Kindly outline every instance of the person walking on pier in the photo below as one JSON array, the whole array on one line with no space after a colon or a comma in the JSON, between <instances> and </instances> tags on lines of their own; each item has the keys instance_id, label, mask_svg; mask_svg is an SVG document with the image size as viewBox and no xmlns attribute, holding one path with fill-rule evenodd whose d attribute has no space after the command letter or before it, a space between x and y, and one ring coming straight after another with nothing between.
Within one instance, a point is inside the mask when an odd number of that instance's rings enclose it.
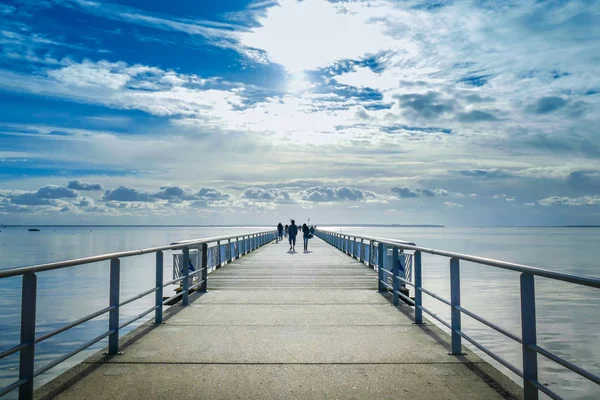
<instances>
[{"instance_id":1,"label":"person walking on pier","mask_svg":"<svg viewBox=\"0 0 600 400\"><path fill-rule=\"evenodd\" d=\"M289 227L287 223L284 228L284 233L286 238L288 237L288 233Z\"/></svg>"},{"instance_id":2,"label":"person walking on pier","mask_svg":"<svg viewBox=\"0 0 600 400\"><path fill-rule=\"evenodd\" d=\"M307 252L308 250L308 242L310 238L310 234L311 234L310 230L306 223L305 222L302 226L303 237L304 247L304 252Z\"/></svg>"},{"instance_id":3,"label":"person walking on pier","mask_svg":"<svg viewBox=\"0 0 600 400\"><path fill-rule=\"evenodd\" d=\"M296 235L297 237L298 232L298 228L295 224L295 220L291 220L291 224L288 229L290 247L290 251L295 251Z\"/></svg>"},{"instance_id":4,"label":"person walking on pier","mask_svg":"<svg viewBox=\"0 0 600 400\"><path fill-rule=\"evenodd\" d=\"M284 229L282 224L281 222L277 225L278 235L278 241L282 241L283 237L283 229Z\"/></svg>"}]
</instances>

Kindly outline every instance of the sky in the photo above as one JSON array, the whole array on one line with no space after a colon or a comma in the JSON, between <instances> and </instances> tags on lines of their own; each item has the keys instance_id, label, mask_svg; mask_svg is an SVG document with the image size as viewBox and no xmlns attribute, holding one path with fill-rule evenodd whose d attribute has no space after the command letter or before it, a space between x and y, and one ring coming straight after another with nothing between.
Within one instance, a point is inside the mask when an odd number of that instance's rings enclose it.
<instances>
[{"instance_id":1,"label":"sky","mask_svg":"<svg viewBox=\"0 0 600 400\"><path fill-rule=\"evenodd\" d=\"M0 224L274 224L292 219L320 224L437 224L452 226L600 224L600 1L431 0L379 1L271 0L199 1L1 0L0 9Z\"/></svg>"}]
</instances>

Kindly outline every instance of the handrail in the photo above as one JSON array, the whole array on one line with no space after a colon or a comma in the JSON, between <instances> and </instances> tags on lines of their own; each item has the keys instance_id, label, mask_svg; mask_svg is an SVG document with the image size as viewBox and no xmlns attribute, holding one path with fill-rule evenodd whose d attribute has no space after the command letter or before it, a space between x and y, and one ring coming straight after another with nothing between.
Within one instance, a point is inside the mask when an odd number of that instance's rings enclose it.
<instances>
[{"instance_id":1,"label":"handrail","mask_svg":"<svg viewBox=\"0 0 600 400\"><path fill-rule=\"evenodd\" d=\"M390 244L406 250L411 250L425 252L430 254L448 257L510 270L518 272L530 273L535 275L596 288L600 288L600 279L582 275L561 273L542 268L525 265L460 253L423 247L414 245L407 242L390 239L384 239L370 238L366 236L343 234L339 235L360 238L376 241L379 243ZM333 231L318 229L321 231L336 234L340 234Z\"/></svg>"},{"instance_id":2,"label":"handrail","mask_svg":"<svg viewBox=\"0 0 600 400\"><path fill-rule=\"evenodd\" d=\"M119 354L119 330L155 311L154 324L162 324L163 305L180 297L183 306L189 305L189 293L193 290L206 293L209 268L213 267L213 262L209 259L209 243L217 242L217 246L210 246L218 251L217 266L227 264L276 239L275 230L257 232L188 240L172 243L168 245L99 255L43 264L8 269L0 271L0 279L22 275L21 308L21 343L4 350L0 350L0 359L20 351L19 372L19 379L5 387L0 387L0 397L18 388L19 392L19 399L33 399L33 379L108 336L108 354L113 355ZM71 267L101 261L110 261L109 306L80 318L56 329L36 337L35 325L36 321L37 272ZM66 354L35 370L35 348L36 344L109 312L108 331ZM155 286L124 301L120 301L120 258L143 255L143 254L156 253L155 273L156 277ZM196 249L202 254L201 265L196 272L190 273L188 268L183 268L183 275L164 284L163 276L163 250L182 250L182 265L186 266L189 262L190 249ZM119 311L123 306L147 296L155 292L154 306L126 321L121 323ZM181 281L182 291L168 299L163 301L163 287ZM221 250L225 250L226 258L221 260ZM196 284L191 284L196 277Z\"/></svg>"},{"instance_id":3,"label":"handrail","mask_svg":"<svg viewBox=\"0 0 600 400\"><path fill-rule=\"evenodd\" d=\"M0 270L0 279L14 276L23 275L29 272L38 272L69 267L79 265L86 264L118 258L123 258L168 250L179 250L186 247L197 245L246 236L250 236L268 233L272 233L273 229L268 231L254 232L253 233L198 239L176 242L169 245L112 253L61 261L22 267Z\"/></svg>"},{"instance_id":4,"label":"handrail","mask_svg":"<svg viewBox=\"0 0 600 400\"><path fill-rule=\"evenodd\" d=\"M471 255L424 247L411 243L384 238L364 236L319 229L315 233L318 237L352 257L363 261L365 248L353 246L357 239L368 240L369 256L368 264L378 271L378 289L381 293L391 291L393 304L398 306L400 297L415 308L415 324L422 324L423 311L449 329L451 333L451 355L461 355L461 337L523 379L524 395L525 400L537 400L539 390L556 400L562 398L558 395L538 382L537 353L576 373L594 383L600 385L600 376L586 370L537 345L534 277L538 276L600 289L600 279L586 276L556 272L536 267L497 260ZM516 335L462 307L460 303L461 292L460 285L460 260L467 261L499 268L520 272L521 314L521 336ZM464 314L521 344L523 351L523 367L522 371L463 332L461 328L461 314ZM449 301L424 288L422 282L421 252L450 258L450 288L451 296ZM451 311L451 323L446 321L422 305L422 292L449 306ZM414 281L410 282L412 278L400 276L399 259L399 251L411 250L413 259ZM398 286L401 282L413 286L415 298L411 300ZM391 266L389 260L388 248L392 249ZM388 285L391 277L393 285Z\"/></svg>"}]
</instances>

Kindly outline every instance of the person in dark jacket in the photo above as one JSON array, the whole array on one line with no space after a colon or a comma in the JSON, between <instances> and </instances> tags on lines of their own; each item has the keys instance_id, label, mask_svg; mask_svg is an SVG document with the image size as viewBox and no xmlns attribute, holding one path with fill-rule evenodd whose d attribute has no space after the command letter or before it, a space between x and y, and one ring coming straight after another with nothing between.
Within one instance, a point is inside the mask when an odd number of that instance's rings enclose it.
<instances>
[{"instance_id":1,"label":"person in dark jacket","mask_svg":"<svg viewBox=\"0 0 600 400\"><path fill-rule=\"evenodd\" d=\"M297 237L298 232L298 228L295 224L295 220L291 220L291 224L288 229L290 248L291 251L295 251L296 235Z\"/></svg>"},{"instance_id":2,"label":"person in dark jacket","mask_svg":"<svg viewBox=\"0 0 600 400\"><path fill-rule=\"evenodd\" d=\"M311 234L310 229L307 225L306 223L302 225L303 238L304 244L304 250L305 252L308 251L308 242Z\"/></svg>"},{"instance_id":3,"label":"person in dark jacket","mask_svg":"<svg viewBox=\"0 0 600 400\"><path fill-rule=\"evenodd\" d=\"M283 238L283 228L284 230L282 223L280 223L277 225L278 235L278 241L281 241Z\"/></svg>"}]
</instances>

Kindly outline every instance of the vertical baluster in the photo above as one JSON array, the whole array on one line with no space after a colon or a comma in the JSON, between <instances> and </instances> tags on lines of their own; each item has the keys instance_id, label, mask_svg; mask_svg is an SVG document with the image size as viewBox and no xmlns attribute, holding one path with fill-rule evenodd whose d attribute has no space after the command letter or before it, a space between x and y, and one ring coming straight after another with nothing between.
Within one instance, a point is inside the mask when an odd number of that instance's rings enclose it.
<instances>
[{"instance_id":1,"label":"vertical baluster","mask_svg":"<svg viewBox=\"0 0 600 400\"><path fill-rule=\"evenodd\" d=\"M360 244L359 259L361 263L364 263L364 254L363 256L364 250L364 239L361 238L360 240Z\"/></svg>"},{"instance_id":2,"label":"vertical baluster","mask_svg":"<svg viewBox=\"0 0 600 400\"><path fill-rule=\"evenodd\" d=\"M163 261L164 259L162 251L156 251L156 276L155 282L157 290L155 293L155 306L159 307L155 311L155 324L162 324L163 320Z\"/></svg>"},{"instance_id":3,"label":"vertical baluster","mask_svg":"<svg viewBox=\"0 0 600 400\"><path fill-rule=\"evenodd\" d=\"M28 346L20 350L19 373L19 380L24 379L28 381L19 388L19 399L33 399L34 383L35 339L36 319L37 276L32 272L28 272L23 275L22 284L21 315L21 320L20 343Z\"/></svg>"},{"instance_id":4,"label":"vertical baluster","mask_svg":"<svg viewBox=\"0 0 600 400\"><path fill-rule=\"evenodd\" d=\"M182 306L189 306L189 248L187 247L182 248L183 254L182 261L183 267L183 276L184 276L182 288L183 288L182 302Z\"/></svg>"},{"instance_id":5,"label":"vertical baluster","mask_svg":"<svg viewBox=\"0 0 600 400\"><path fill-rule=\"evenodd\" d=\"M530 382L538 380L537 353L528 346L532 345L536 345L536 322L535 299L535 288L534 275L527 273L522 273L520 277L521 311L522 339L523 375L524 396L525 400L538 400L538 389Z\"/></svg>"},{"instance_id":6,"label":"vertical baluster","mask_svg":"<svg viewBox=\"0 0 600 400\"><path fill-rule=\"evenodd\" d=\"M378 292L383 292L387 290L383 284L384 274L383 272L385 263L384 262L385 248L383 243L379 243L378 246Z\"/></svg>"},{"instance_id":7,"label":"vertical baluster","mask_svg":"<svg viewBox=\"0 0 600 400\"><path fill-rule=\"evenodd\" d=\"M239 259L240 257L240 244L239 237L237 237L236 240L236 246L235 244L236 252L236 259Z\"/></svg>"},{"instance_id":8,"label":"vertical baluster","mask_svg":"<svg viewBox=\"0 0 600 400\"><path fill-rule=\"evenodd\" d=\"M109 306L114 308L109 313L109 330L113 332L109 335L108 354L113 355L119 354L118 348L119 344L119 320L120 286L120 261L118 258L110 259L110 289Z\"/></svg>"},{"instance_id":9,"label":"vertical baluster","mask_svg":"<svg viewBox=\"0 0 600 400\"><path fill-rule=\"evenodd\" d=\"M452 329L451 336L451 347L452 349L450 354L455 355L463 355L461 347L461 336L456 332L461 331L461 312L457 308L460 304L460 272L459 259L451 257L450 262L451 307L451 325Z\"/></svg>"},{"instance_id":10,"label":"vertical baluster","mask_svg":"<svg viewBox=\"0 0 600 400\"><path fill-rule=\"evenodd\" d=\"M202 292L206 292L207 290L207 286L208 264L208 245L207 243L203 243L201 248L202 254L202 267L201 278L203 282L200 286L200 291Z\"/></svg>"},{"instance_id":11,"label":"vertical baluster","mask_svg":"<svg viewBox=\"0 0 600 400\"><path fill-rule=\"evenodd\" d=\"M418 307L422 307L422 291L420 290L422 287L422 272L421 268L422 266L421 255L421 251L414 251L414 266L415 300L415 324L423 324L422 317L422 309Z\"/></svg>"},{"instance_id":12,"label":"vertical baluster","mask_svg":"<svg viewBox=\"0 0 600 400\"><path fill-rule=\"evenodd\" d=\"M232 262L233 254L231 247L231 239L228 239L228 253L229 251L228 258L228 263L230 263Z\"/></svg>"},{"instance_id":13,"label":"vertical baluster","mask_svg":"<svg viewBox=\"0 0 600 400\"><path fill-rule=\"evenodd\" d=\"M400 274L398 255L398 248L393 246L392 253L392 280L393 280L392 284L393 290L393 305L399 305L399 300L400 282L398 278Z\"/></svg>"},{"instance_id":14,"label":"vertical baluster","mask_svg":"<svg viewBox=\"0 0 600 400\"><path fill-rule=\"evenodd\" d=\"M221 254L221 250L220 241L217 241L217 262L216 269L217 269L221 267L222 259Z\"/></svg>"}]
</instances>

